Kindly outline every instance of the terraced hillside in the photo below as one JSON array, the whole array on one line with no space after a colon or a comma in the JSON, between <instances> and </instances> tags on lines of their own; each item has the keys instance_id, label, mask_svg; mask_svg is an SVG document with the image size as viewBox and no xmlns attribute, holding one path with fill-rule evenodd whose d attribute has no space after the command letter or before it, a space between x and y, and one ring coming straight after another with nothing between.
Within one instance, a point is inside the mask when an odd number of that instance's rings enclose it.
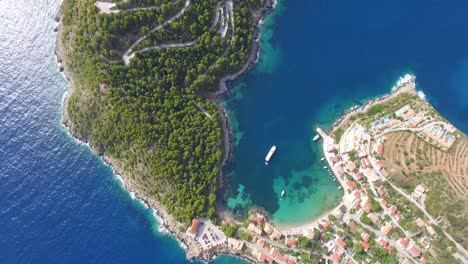
<instances>
[{"instance_id":1,"label":"terraced hillside","mask_svg":"<svg viewBox=\"0 0 468 264\"><path fill-rule=\"evenodd\" d=\"M64 58L65 70L71 81L72 88L65 108L66 120L74 135L91 143L96 152L108 156L129 181L134 183L139 192L162 203L177 220L189 221L194 216L214 216L219 171L224 149L222 122L218 107L205 97L218 89L218 83L222 77L239 71L247 62L252 51L255 21L260 17L259 10L271 2L262 0L237 1L231 0L127 0L119 3L99 2L92 0L65 0L58 52Z\"/></svg>"},{"instance_id":2,"label":"terraced hillside","mask_svg":"<svg viewBox=\"0 0 468 264\"><path fill-rule=\"evenodd\" d=\"M435 217L442 216L441 220L446 222L447 229L459 242L463 242L465 249L468 245L468 218L465 216L468 215L468 137L460 133L460 136L448 152L443 151L422 140L412 132L393 132L385 135L386 140L384 146L384 162L386 169L389 173L392 180L411 193L417 184L422 183L430 189L427 193L427 198L424 202L426 208L429 213Z\"/></svg>"}]
</instances>

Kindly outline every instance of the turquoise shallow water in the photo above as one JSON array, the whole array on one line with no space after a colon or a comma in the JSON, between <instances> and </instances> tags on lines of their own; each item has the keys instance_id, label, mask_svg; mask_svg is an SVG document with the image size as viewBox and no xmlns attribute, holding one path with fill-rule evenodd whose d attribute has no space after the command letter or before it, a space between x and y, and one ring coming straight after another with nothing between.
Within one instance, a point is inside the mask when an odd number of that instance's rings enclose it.
<instances>
[{"instance_id":1,"label":"turquoise shallow water","mask_svg":"<svg viewBox=\"0 0 468 264\"><path fill-rule=\"evenodd\" d=\"M260 63L250 72L238 80L230 83L231 93L225 100L233 124L235 139L234 160L228 170L231 176L229 190L224 198L234 213L242 214L250 205L264 208L277 223L290 225L305 222L336 206L341 198L341 192L323 169L319 146L310 139L315 135L314 127L318 125L327 128L347 109L371 99L388 93L396 80L405 73L416 74L418 89L424 92L431 103L446 117L463 131L468 129L467 117L464 113L468 112L467 93L468 77L468 35L463 25L468 19L464 14L468 9L468 3L461 1L441 2L433 1L425 2L423 9L416 1L393 1L384 3L366 0L352 2L332 1L281 1L277 9L267 19L261 30L262 39ZM279 147L269 166L263 166L263 160L270 147L275 144ZM284 188L287 196L281 200L280 193Z\"/></svg>"}]
</instances>

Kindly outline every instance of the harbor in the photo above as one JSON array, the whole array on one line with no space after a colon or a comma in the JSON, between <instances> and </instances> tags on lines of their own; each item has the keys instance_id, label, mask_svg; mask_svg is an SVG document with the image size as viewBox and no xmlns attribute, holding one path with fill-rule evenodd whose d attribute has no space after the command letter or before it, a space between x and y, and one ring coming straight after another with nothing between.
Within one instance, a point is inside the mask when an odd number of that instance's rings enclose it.
<instances>
[{"instance_id":1,"label":"harbor","mask_svg":"<svg viewBox=\"0 0 468 264\"><path fill-rule=\"evenodd\" d=\"M318 134L323 140L322 145L324 156L322 159L327 161L329 167L325 166L324 169L328 169L332 174L334 176L333 179L334 182L337 178L341 186L340 185L339 189L343 188L346 194L348 194L347 189L342 187L346 186L345 185L343 177L342 179L342 174L339 173L333 166L333 162L329 156L327 155L328 151L332 146L334 142L334 139L329 136L320 128L316 128L316 130Z\"/></svg>"}]
</instances>

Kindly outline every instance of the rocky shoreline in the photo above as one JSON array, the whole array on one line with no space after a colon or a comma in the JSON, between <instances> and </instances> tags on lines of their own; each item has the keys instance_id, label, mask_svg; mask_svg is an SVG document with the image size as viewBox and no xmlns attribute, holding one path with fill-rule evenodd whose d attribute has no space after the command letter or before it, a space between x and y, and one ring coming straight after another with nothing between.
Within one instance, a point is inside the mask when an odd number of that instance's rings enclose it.
<instances>
[{"instance_id":1,"label":"rocky shoreline","mask_svg":"<svg viewBox=\"0 0 468 264\"><path fill-rule=\"evenodd\" d=\"M98 152L96 148L91 144L87 138L83 138L78 135L74 129L68 115L67 104L69 97L74 91L75 87L72 74L64 58L65 52L61 37L62 31L62 22L61 20L67 0L64 0L61 5L55 18L58 24L54 31L57 33L55 50L59 71L64 73L65 78L69 81L69 90L64 94L62 104L62 123L72 137L91 148L94 153L101 157L102 160L113 169L114 174L121 182L124 188L149 208L152 209L162 229L174 236L182 243L186 250L186 257L189 259L196 259L204 261L208 261L220 254L230 255L244 259L251 263L255 263L255 259L250 256L233 251L226 246L208 251L202 251L195 241L179 229L185 225L175 221L162 205L154 199L150 198L139 192L137 186L128 175L125 174L118 161L104 154ZM274 0L267 0L264 7L259 10L254 16L254 41L252 49L248 59L246 63L241 70L236 73L225 76L220 81L218 91L209 98L214 100L228 92L225 82L234 79L247 72L255 65L258 60L260 47L259 40L260 36L259 31L260 22L264 15L272 10L274 6ZM218 105L223 124L224 144L224 156L221 164L220 177L220 183L223 187L224 179L222 168L230 161L232 150L232 132L228 117L224 109Z\"/></svg>"},{"instance_id":2,"label":"rocky shoreline","mask_svg":"<svg viewBox=\"0 0 468 264\"><path fill-rule=\"evenodd\" d=\"M251 50L247 61L241 69L238 72L222 77L219 82L217 91L209 96L209 99L213 101L217 104L222 123L224 147L223 161L220 165L220 170L219 189L224 191L226 180L224 176L223 168L228 164L232 157L233 145L234 144L231 124L226 109L219 105L219 100L221 97L229 95L229 90L226 84L227 81L231 81L250 71L255 66L259 59L260 53L260 37L259 27L264 16L273 10L276 5L276 0L266 0L265 5L253 15L254 21L254 36Z\"/></svg>"},{"instance_id":3,"label":"rocky shoreline","mask_svg":"<svg viewBox=\"0 0 468 264\"><path fill-rule=\"evenodd\" d=\"M393 86L390 93L380 97L367 101L364 105L360 106L355 106L351 108L346 111L335 121L327 132L330 135L339 128L348 122L350 117L355 114L361 112L365 112L372 106L378 103L382 103L396 96L401 93L405 92L412 93L416 94L415 81L416 77L410 74L406 74L398 80L395 86Z\"/></svg>"}]
</instances>

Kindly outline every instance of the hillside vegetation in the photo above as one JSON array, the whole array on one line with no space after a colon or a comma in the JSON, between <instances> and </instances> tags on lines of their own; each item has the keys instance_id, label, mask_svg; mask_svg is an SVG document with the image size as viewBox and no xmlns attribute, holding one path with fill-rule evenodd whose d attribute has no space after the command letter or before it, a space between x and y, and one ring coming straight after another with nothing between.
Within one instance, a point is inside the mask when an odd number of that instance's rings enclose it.
<instances>
[{"instance_id":1,"label":"hillside vegetation","mask_svg":"<svg viewBox=\"0 0 468 264\"><path fill-rule=\"evenodd\" d=\"M397 184L411 193L417 184L422 183L429 188L424 204L428 212L435 217L441 217L446 224L447 229L458 242L462 242L465 247L468 247L468 218L466 217L468 213L468 205L467 201L468 195L468 139L465 135L461 135L449 151L445 152L424 141L413 133L409 132L393 132L386 135L384 161L391 178Z\"/></svg>"},{"instance_id":2,"label":"hillside vegetation","mask_svg":"<svg viewBox=\"0 0 468 264\"><path fill-rule=\"evenodd\" d=\"M94 148L118 161L127 175L132 178L142 192L160 201L177 220L188 221L194 216L214 216L219 167L223 154L223 140L222 122L215 104L201 96L215 90L221 77L240 70L247 60L252 47L254 28L252 13L263 5L263 0L234 1L232 23L215 22L216 13L222 8L226 14L228 1L208 0L158 0L154 1L132 0L118 4L117 8L127 9L111 14L99 13L94 0L66 0L62 19L61 42L68 73L71 77L73 90L68 101L67 110L71 123L72 130L79 138L90 141ZM182 43L189 40L197 43L177 48L159 48L140 50L151 45L169 43ZM122 55L141 37L145 38L131 49L132 55L129 65L125 65ZM228 25L227 35L223 36L219 29ZM181 15L170 23L163 24L177 14Z\"/></svg>"}]
</instances>

